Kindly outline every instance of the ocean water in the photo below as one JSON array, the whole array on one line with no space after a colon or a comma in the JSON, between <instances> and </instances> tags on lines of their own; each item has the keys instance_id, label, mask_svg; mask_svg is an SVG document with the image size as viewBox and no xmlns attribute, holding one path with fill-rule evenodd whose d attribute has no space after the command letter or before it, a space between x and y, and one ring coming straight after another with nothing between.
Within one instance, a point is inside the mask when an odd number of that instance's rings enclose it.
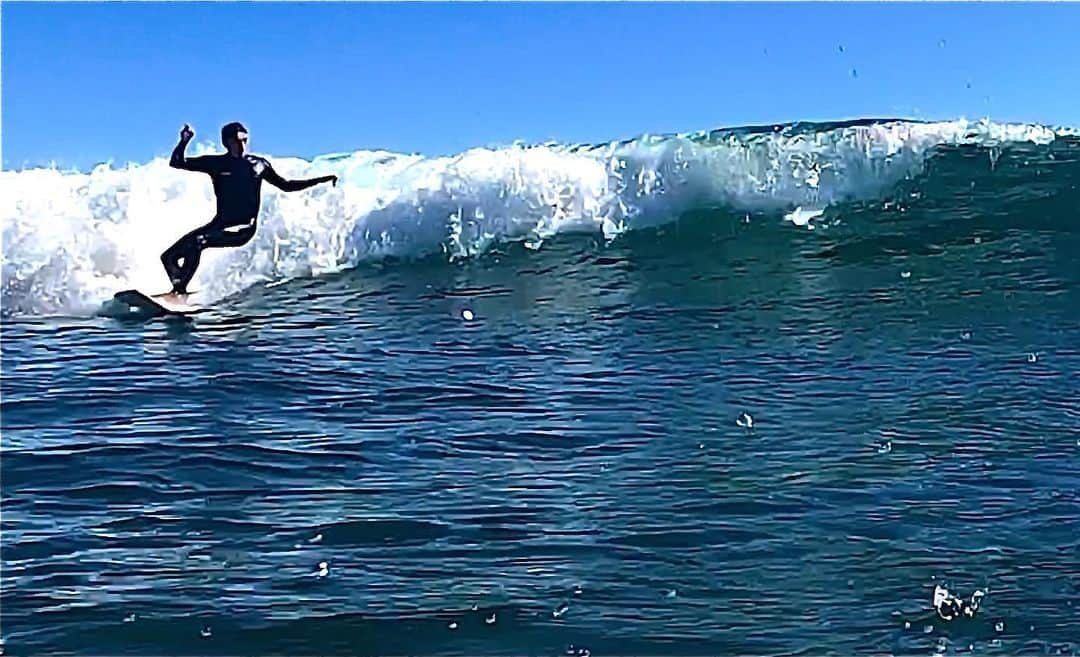
<instances>
[{"instance_id":1,"label":"ocean water","mask_svg":"<svg viewBox=\"0 0 1080 657\"><path fill-rule=\"evenodd\" d=\"M1080 650L1080 145L1074 130L1022 124L865 120L640 137L610 144L508 146L437 158L380 152L333 153L309 161L268 156L286 177L338 173L343 183L288 195L266 188L258 237L243 249L208 252L192 286L207 309L189 320L125 317L108 300L120 289L166 287L157 254L214 210L206 177L169 169L164 160L73 173L48 169L0 172L2 239L2 580L0 634L4 654L303 655L353 654L690 655L749 654L1076 655ZM983 594L974 617L946 620L933 606L936 586L964 599Z\"/></svg>"}]
</instances>

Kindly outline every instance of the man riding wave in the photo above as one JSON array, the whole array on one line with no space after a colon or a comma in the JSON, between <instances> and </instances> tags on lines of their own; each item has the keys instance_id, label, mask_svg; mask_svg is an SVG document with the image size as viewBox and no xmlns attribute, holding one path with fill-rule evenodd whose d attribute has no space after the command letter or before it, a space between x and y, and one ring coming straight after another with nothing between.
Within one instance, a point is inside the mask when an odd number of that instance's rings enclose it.
<instances>
[{"instance_id":1,"label":"man riding wave","mask_svg":"<svg viewBox=\"0 0 1080 657\"><path fill-rule=\"evenodd\" d=\"M187 286L199 265L201 253L205 248L237 247L245 244L254 236L261 198L260 193L263 179L285 192L300 191L321 183L330 182L336 186L337 176L331 175L301 180L287 180L278 175L265 158L246 153L249 137L247 129L238 121L223 126L220 137L228 153L186 158L185 151L195 132L185 123L180 133L180 140L172 153L169 165L175 168L206 173L211 176L217 203L216 215L208 223L186 234L160 256L172 285L172 296L187 296Z\"/></svg>"}]
</instances>

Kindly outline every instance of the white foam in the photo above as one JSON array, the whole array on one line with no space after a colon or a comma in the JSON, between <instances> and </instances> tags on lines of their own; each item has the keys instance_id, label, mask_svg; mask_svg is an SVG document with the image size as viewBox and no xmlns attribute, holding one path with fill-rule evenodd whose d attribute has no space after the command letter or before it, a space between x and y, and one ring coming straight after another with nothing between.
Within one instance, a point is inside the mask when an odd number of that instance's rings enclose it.
<instances>
[{"instance_id":1,"label":"white foam","mask_svg":"<svg viewBox=\"0 0 1080 657\"><path fill-rule=\"evenodd\" d=\"M785 215L785 219L791 222L795 225L810 228L814 228L810 222L814 219L821 217L824 212L824 208L803 208L799 206L789 213Z\"/></svg>"},{"instance_id":2,"label":"white foam","mask_svg":"<svg viewBox=\"0 0 1080 657\"><path fill-rule=\"evenodd\" d=\"M1047 143L1063 132L1041 126L960 121L934 123L892 122L813 131L650 137L597 147L527 146L471 150L452 157L432 158L375 151L320 156L311 161L270 156L276 169L286 177L301 178L333 173L341 178L337 189L325 185L289 195L265 185L259 231L251 243L240 249L209 249L191 286L210 301L258 283L327 273L388 256L422 256L440 252L451 258L474 256L496 243L517 240L536 248L551 235L576 231L597 232L610 239L626 231L669 222L692 208L722 205L738 209L795 212L788 217L795 223L808 223L821 209L839 201L874 197L922 169L929 151L940 144L1002 145L1011 142ZM116 291L133 287L154 291L169 286L158 255L185 232L209 220L215 207L207 176L171 169L163 157L118 169L104 164L87 173L42 169L0 172L0 220L3 242L3 313L93 312Z\"/></svg>"}]
</instances>

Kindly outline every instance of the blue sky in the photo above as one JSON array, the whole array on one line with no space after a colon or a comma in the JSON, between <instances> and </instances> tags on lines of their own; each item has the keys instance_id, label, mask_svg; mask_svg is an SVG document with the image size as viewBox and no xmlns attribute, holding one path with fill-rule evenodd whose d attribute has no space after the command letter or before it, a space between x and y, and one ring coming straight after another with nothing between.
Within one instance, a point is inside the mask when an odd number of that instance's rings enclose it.
<instances>
[{"instance_id":1,"label":"blue sky","mask_svg":"<svg viewBox=\"0 0 1080 657\"><path fill-rule=\"evenodd\" d=\"M1080 126L1080 84L1077 80L1079 6L1070 4L687 4L601 3L597 4L149 3L4 3L0 6L3 164L8 169L52 162L86 169L101 161L142 162L170 152L182 122L191 122L199 140L216 139L222 123L238 119L250 127L254 151L281 157L377 148L437 155L514 141L599 142L653 133L800 120L829 120L873 116L992 118Z\"/></svg>"}]
</instances>

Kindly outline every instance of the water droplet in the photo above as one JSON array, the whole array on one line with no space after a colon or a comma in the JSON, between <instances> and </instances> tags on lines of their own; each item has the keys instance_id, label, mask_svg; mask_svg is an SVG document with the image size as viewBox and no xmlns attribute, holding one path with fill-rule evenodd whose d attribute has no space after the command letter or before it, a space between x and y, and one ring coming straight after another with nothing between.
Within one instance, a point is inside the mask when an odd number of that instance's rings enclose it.
<instances>
[{"instance_id":1,"label":"water droplet","mask_svg":"<svg viewBox=\"0 0 1080 657\"><path fill-rule=\"evenodd\" d=\"M495 612L492 612L489 616L485 618L485 622L489 625L494 624L496 621L496 616Z\"/></svg>"},{"instance_id":2,"label":"water droplet","mask_svg":"<svg viewBox=\"0 0 1080 657\"><path fill-rule=\"evenodd\" d=\"M971 339L972 335L970 331L965 331L960 334L961 339L966 341Z\"/></svg>"},{"instance_id":3,"label":"water droplet","mask_svg":"<svg viewBox=\"0 0 1080 657\"><path fill-rule=\"evenodd\" d=\"M1027 360L1029 363L1033 363L1037 362L1038 358L1037 353L1028 353Z\"/></svg>"},{"instance_id":4,"label":"water droplet","mask_svg":"<svg viewBox=\"0 0 1080 657\"><path fill-rule=\"evenodd\" d=\"M204 638L209 638L212 634L212 630L210 626L204 626L204 628L200 631L200 635Z\"/></svg>"},{"instance_id":5,"label":"water droplet","mask_svg":"<svg viewBox=\"0 0 1080 657\"><path fill-rule=\"evenodd\" d=\"M892 445L891 441L885 441L884 443L880 444L877 451L882 454L891 453L892 449Z\"/></svg>"},{"instance_id":6,"label":"water droplet","mask_svg":"<svg viewBox=\"0 0 1080 657\"><path fill-rule=\"evenodd\" d=\"M568 611L569 607L568 603L563 602L558 605L552 612L553 618L559 618L563 616Z\"/></svg>"},{"instance_id":7,"label":"water droplet","mask_svg":"<svg viewBox=\"0 0 1080 657\"><path fill-rule=\"evenodd\" d=\"M478 610L478 606L477 604L473 604L471 607L472 612L473 611L477 611Z\"/></svg>"},{"instance_id":8,"label":"water droplet","mask_svg":"<svg viewBox=\"0 0 1080 657\"><path fill-rule=\"evenodd\" d=\"M704 448L704 444L703 443L699 443L698 445L698 449L702 449Z\"/></svg>"},{"instance_id":9,"label":"water droplet","mask_svg":"<svg viewBox=\"0 0 1080 657\"><path fill-rule=\"evenodd\" d=\"M448 624L448 628L451 630L456 630L458 627L458 623L453 621L452 621Z\"/></svg>"},{"instance_id":10,"label":"water droplet","mask_svg":"<svg viewBox=\"0 0 1080 657\"><path fill-rule=\"evenodd\" d=\"M996 623L994 627L997 632L1003 632L1005 627L1004 622L1000 621Z\"/></svg>"},{"instance_id":11,"label":"water droplet","mask_svg":"<svg viewBox=\"0 0 1080 657\"><path fill-rule=\"evenodd\" d=\"M313 538L309 539L308 543L318 543L322 541L324 536L320 533L316 534Z\"/></svg>"},{"instance_id":12,"label":"water droplet","mask_svg":"<svg viewBox=\"0 0 1080 657\"><path fill-rule=\"evenodd\" d=\"M578 650L577 655L579 657L590 657L591 653L592 652L588 649L586 648L582 648Z\"/></svg>"},{"instance_id":13,"label":"water droplet","mask_svg":"<svg viewBox=\"0 0 1080 657\"><path fill-rule=\"evenodd\" d=\"M924 626L923 631L925 634L929 634L933 632L934 628L933 625L928 624Z\"/></svg>"},{"instance_id":14,"label":"water droplet","mask_svg":"<svg viewBox=\"0 0 1080 657\"><path fill-rule=\"evenodd\" d=\"M1003 644L1002 643L1000 639L992 639L988 644L992 647L999 647Z\"/></svg>"},{"instance_id":15,"label":"water droplet","mask_svg":"<svg viewBox=\"0 0 1080 657\"><path fill-rule=\"evenodd\" d=\"M123 622L128 623L134 622L136 619L136 613L132 613L128 615L123 619Z\"/></svg>"},{"instance_id":16,"label":"water droplet","mask_svg":"<svg viewBox=\"0 0 1080 657\"><path fill-rule=\"evenodd\" d=\"M665 592L665 598L673 598L677 597L677 589L673 589Z\"/></svg>"},{"instance_id":17,"label":"water droplet","mask_svg":"<svg viewBox=\"0 0 1080 657\"><path fill-rule=\"evenodd\" d=\"M468 309L462 310L462 316L466 321L470 321L474 319L474 315L472 311Z\"/></svg>"},{"instance_id":18,"label":"water droplet","mask_svg":"<svg viewBox=\"0 0 1080 657\"><path fill-rule=\"evenodd\" d=\"M1032 631L1032 633L1035 629L1036 628L1032 625L1029 626L1029 631Z\"/></svg>"},{"instance_id":19,"label":"water droplet","mask_svg":"<svg viewBox=\"0 0 1080 657\"><path fill-rule=\"evenodd\" d=\"M900 274L901 278L906 279L910 278L912 272L908 271L902 271Z\"/></svg>"},{"instance_id":20,"label":"water droplet","mask_svg":"<svg viewBox=\"0 0 1080 657\"><path fill-rule=\"evenodd\" d=\"M328 567L328 563L324 561L318 564L318 569L317 573L316 573L318 577L324 577L329 574Z\"/></svg>"},{"instance_id":21,"label":"water droplet","mask_svg":"<svg viewBox=\"0 0 1080 657\"><path fill-rule=\"evenodd\" d=\"M905 621L904 624L904 628L906 629L910 629L911 625L910 621Z\"/></svg>"},{"instance_id":22,"label":"water droplet","mask_svg":"<svg viewBox=\"0 0 1080 657\"><path fill-rule=\"evenodd\" d=\"M583 589L581 585L575 585L573 590L573 594L576 595L580 595L583 593Z\"/></svg>"},{"instance_id":23,"label":"water droplet","mask_svg":"<svg viewBox=\"0 0 1080 657\"><path fill-rule=\"evenodd\" d=\"M738 417L736 421L737 425L744 428L751 429L753 426L753 418L747 412L742 412Z\"/></svg>"},{"instance_id":24,"label":"water droplet","mask_svg":"<svg viewBox=\"0 0 1080 657\"><path fill-rule=\"evenodd\" d=\"M981 244L981 237L977 236L973 239L974 244Z\"/></svg>"},{"instance_id":25,"label":"water droplet","mask_svg":"<svg viewBox=\"0 0 1080 657\"><path fill-rule=\"evenodd\" d=\"M943 603L956 598L943 584L935 584L933 595L933 604L936 608Z\"/></svg>"}]
</instances>

